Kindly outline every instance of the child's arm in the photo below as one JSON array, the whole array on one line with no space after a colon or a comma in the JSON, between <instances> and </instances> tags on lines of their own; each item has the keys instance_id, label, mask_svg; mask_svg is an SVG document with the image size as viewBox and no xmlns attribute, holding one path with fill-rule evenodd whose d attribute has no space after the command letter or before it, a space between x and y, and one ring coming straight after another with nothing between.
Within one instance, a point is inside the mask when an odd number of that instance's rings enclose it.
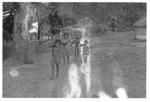
<instances>
[{"instance_id":1,"label":"child's arm","mask_svg":"<svg viewBox=\"0 0 150 102\"><path fill-rule=\"evenodd\" d=\"M54 47L54 45L49 45L49 48Z\"/></svg>"},{"instance_id":2,"label":"child's arm","mask_svg":"<svg viewBox=\"0 0 150 102\"><path fill-rule=\"evenodd\" d=\"M88 54L90 53L90 46L87 46Z\"/></svg>"},{"instance_id":3,"label":"child's arm","mask_svg":"<svg viewBox=\"0 0 150 102\"><path fill-rule=\"evenodd\" d=\"M62 59L63 57L63 49L61 45L60 50L60 55Z\"/></svg>"},{"instance_id":4,"label":"child's arm","mask_svg":"<svg viewBox=\"0 0 150 102\"><path fill-rule=\"evenodd\" d=\"M70 39L69 42L70 46L72 43Z\"/></svg>"},{"instance_id":5,"label":"child's arm","mask_svg":"<svg viewBox=\"0 0 150 102\"><path fill-rule=\"evenodd\" d=\"M54 47L54 43L50 43L49 47L48 45L49 48Z\"/></svg>"},{"instance_id":6,"label":"child's arm","mask_svg":"<svg viewBox=\"0 0 150 102\"><path fill-rule=\"evenodd\" d=\"M71 43L71 47L75 42L74 39Z\"/></svg>"},{"instance_id":7,"label":"child's arm","mask_svg":"<svg viewBox=\"0 0 150 102\"><path fill-rule=\"evenodd\" d=\"M47 47L54 47L54 42L52 42L48 44L50 45Z\"/></svg>"},{"instance_id":8,"label":"child's arm","mask_svg":"<svg viewBox=\"0 0 150 102\"><path fill-rule=\"evenodd\" d=\"M85 45L83 44L78 45L81 47Z\"/></svg>"}]
</instances>

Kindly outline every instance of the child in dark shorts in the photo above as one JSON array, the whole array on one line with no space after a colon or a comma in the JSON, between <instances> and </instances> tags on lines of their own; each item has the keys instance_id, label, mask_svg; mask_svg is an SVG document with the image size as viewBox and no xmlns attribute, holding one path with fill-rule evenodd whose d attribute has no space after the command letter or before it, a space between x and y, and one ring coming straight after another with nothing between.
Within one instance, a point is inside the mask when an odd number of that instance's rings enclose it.
<instances>
[{"instance_id":1,"label":"child in dark shorts","mask_svg":"<svg viewBox=\"0 0 150 102\"><path fill-rule=\"evenodd\" d=\"M82 57L84 61L84 63L87 63L87 57L89 56L89 52L88 41L86 40L85 39L84 44L82 44L79 46L84 48L83 49Z\"/></svg>"},{"instance_id":2,"label":"child in dark shorts","mask_svg":"<svg viewBox=\"0 0 150 102\"><path fill-rule=\"evenodd\" d=\"M65 32L64 37L62 40L62 46L63 56L64 64L67 62L69 65L69 57L71 54L71 42L69 38L69 34L67 32L66 34Z\"/></svg>"},{"instance_id":3,"label":"child in dark shorts","mask_svg":"<svg viewBox=\"0 0 150 102\"><path fill-rule=\"evenodd\" d=\"M52 70L52 74L51 81L54 77L55 69L56 71L56 77L58 77L59 71L59 66L61 62L61 55L62 57L61 51L62 53L61 48L61 41L59 40L55 40L54 45L50 46L51 48L52 46L52 54L51 58Z\"/></svg>"},{"instance_id":4,"label":"child in dark shorts","mask_svg":"<svg viewBox=\"0 0 150 102\"><path fill-rule=\"evenodd\" d=\"M79 37L75 37L77 38L71 43L74 44L74 48L75 52L74 50L75 58L78 59L79 58L80 48L79 50L80 44L80 38Z\"/></svg>"}]
</instances>

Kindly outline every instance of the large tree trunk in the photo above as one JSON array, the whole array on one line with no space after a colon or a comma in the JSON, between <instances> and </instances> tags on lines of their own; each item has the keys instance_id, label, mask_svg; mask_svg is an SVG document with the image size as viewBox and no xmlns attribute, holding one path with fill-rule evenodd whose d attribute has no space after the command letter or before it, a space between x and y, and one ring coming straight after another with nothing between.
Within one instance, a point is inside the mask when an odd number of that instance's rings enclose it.
<instances>
[{"instance_id":1,"label":"large tree trunk","mask_svg":"<svg viewBox=\"0 0 150 102\"><path fill-rule=\"evenodd\" d=\"M16 52L15 54L18 61L22 63L31 63L32 61L31 62L31 57L28 56L30 56L29 53L31 49L29 41L30 36L29 35L29 30L28 23L30 19L31 16L33 16L33 9L31 7L33 6L29 3L20 3L20 8L19 12L17 12L15 17L14 24L14 39L16 46Z\"/></svg>"}]
</instances>

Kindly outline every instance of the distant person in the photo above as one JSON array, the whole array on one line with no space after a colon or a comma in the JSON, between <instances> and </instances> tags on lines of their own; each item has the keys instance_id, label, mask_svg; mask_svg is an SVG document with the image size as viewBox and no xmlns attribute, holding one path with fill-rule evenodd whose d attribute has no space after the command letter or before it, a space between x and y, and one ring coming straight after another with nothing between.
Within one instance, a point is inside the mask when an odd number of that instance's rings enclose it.
<instances>
[{"instance_id":1,"label":"distant person","mask_svg":"<svg viewBox=\"0 0 150 102\"><path fill-rule=\"evenodd\" d=\"M77 38L71 43L74 44L74 51L75 49L74 54L76 59L80 58L79 57L80 49L79 50L80 45L79 47L80 43L80 41L79 37L75 37Z\"/></svg>"},{"instance_id":2,"label":"distant person","mask_svg":"<svg viewBox=\"0 0 150 102\"><path fill-rule=\"evenodd\" d=\"M85 39L84 44L82 44L79 46L84 48L83 49L82 57L84 61L84 63L87 63L87 59L89 55L89 50L88 41L86 40Z\"/></svg>"},{"instance_id":3,"label":"distant person","mask_svg":"<svg viewBox=\"0 0 150 102\"><path fill-rule=\"evenodd\" d=\"M52 75L51 80L53 80L55 71L56 69L56 79L58 76L59 72L59 68L61 61L62 56L61 58L62 54L61 43L61 41L57 39L58 40L55 40L54 44L48 47L52 47L52 54L51 58L52 70Z\"/></svg>"},{"instance_id":4,"label":"distant person","mask_svg":"<svg viewBox=\"0 0 150 102\"><path fill-rule=\"evenodd\" d=\"M112 25L111 23L113 33L115 30L116 32L117 23L116 25L116 20L114 19L112 19Z\"/></svg>"},{"instance_id":5,"label":"distant person","mask_svg":"<svg viewBox=\"0 0 150 102\"><path fill-rule=\"evenodd\" d=\"M68 33L64 33L64 37L63 35L64 38L62 40L62 45L63 55L64 65L66 62L66 60L68 64L69 62L69 57L71 54L71 42L69 38L69 34Z\"/></svg>"}]
</instances>

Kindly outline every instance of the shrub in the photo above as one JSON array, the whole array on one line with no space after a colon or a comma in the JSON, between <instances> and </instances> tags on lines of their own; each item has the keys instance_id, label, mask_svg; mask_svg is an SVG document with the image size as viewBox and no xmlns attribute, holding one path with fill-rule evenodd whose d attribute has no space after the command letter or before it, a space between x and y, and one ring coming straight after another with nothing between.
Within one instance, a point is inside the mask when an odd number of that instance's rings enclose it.
<instances>
[{"instance_id":1,"label":"shrub","mask_svg":"<svg viewBox=\"0 0 150 102\"><path fill-rule=\"evenodd\" d=\"M106 30L107 32L110 28L105 24L93 24L93 27L91 29L91 33L98 35L96 34L102 34L106 33Z\"/></svg>"}]
</instances>

